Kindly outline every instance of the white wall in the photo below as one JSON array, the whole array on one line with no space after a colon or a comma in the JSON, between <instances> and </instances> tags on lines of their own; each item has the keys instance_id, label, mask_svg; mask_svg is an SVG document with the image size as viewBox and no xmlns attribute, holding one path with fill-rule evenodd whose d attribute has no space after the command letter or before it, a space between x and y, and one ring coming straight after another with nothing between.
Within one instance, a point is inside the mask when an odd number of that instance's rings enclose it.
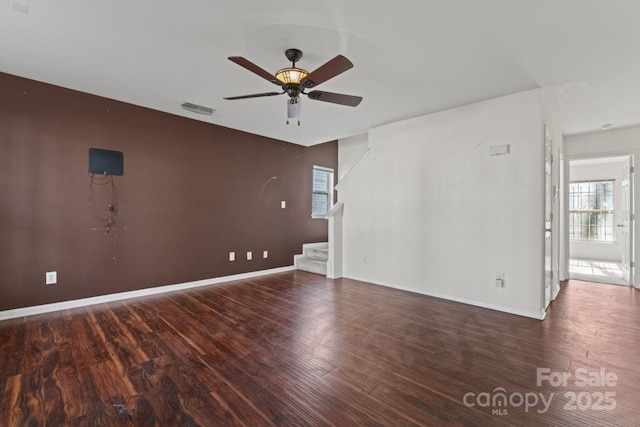
<instances>
[{"instance_id":1,"label":"white wall","mask_svg":"<svg viewBox=\"0 0 640 427\"><path fill-rule=\"evenodd\" d=\"M366 133L339 140L338 148L339 165L338 172L338 184L345 176L358 162L367 151L369 147L368 142L368 133Z\"/></svg>"},{"instance_id":2,"label":"white wall","mask_svg":"<svg viewBox=\"0 0 640 427\"><path fill-rule=\"evenodd\" d=\"M369 157L340 189L339 198L344 203L344 276L467 302L534 317L540 317L543 303L543 135L541 90L533 90L383 126L370 130L368 139ZM357 161L352 154L362 153L363 139L340 141L339 166L341 173ZM489 146L510 144L511 154L489 157ZM505 273L506 288L494 287L497 273Z\"/></svg>"},{"instance_id":3,"label":"white wall","mask_svg":"<svg viewBox=\"0 0 640 427\"><path fill-rule=\"evenodd\" d=\"M616 130L603 131L577 135L565 136L564 153L566 157L573 158L583 158L603 154L624 154L640 151L640 127L635 127Z\"/></svg>"},{"instance_id":4,"label":"white wall","mask_svg":"<svg viewBox=\"0 0 640 427\"><path fill-rule=\"evenodd\" d=\"M623 163L619 160L611 162L604 162L596 164L576 164L575 162L570 165L570 181L577 181L602 180L614 179L614 222L615 242L579 241L574 240L570 241L570 250L571 258L584 259L607 260L621 262L621 257L620 238L616 224L620 223L618 216L622 208L622 200L620 196L622 191Z\"/></svg>"},{"instance_id":5,"label":"white wall","mask_svg":"<svg viewBox=\"0 0 640 427\"><path fill-rule=\"evenodd\" d=\"M626 155L633 155L636 162L640 157L640 127L635 127L616 130L603 131L564 137L564 152L565 158L570 159L588 158L599 156ZM636 207L640 202L640 180L639 173L634 173L634 196ZM634 237L635 243L640 242L640 227L635 227ZM633 256L635 265L639 265L638 249L635 249ZM637 287L640 283L637 278L634 278L634 283ZM565 210L564 215L568 217L568 211ZM568 184L565 189L568 193Z\"/></svg>"}]
</instances>

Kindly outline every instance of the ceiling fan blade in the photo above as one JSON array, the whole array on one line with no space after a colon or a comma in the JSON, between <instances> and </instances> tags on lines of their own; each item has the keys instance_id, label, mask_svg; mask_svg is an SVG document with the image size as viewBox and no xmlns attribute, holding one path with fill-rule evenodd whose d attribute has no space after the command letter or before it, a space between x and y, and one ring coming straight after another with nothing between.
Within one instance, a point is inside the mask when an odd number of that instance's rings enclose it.
<instances>
[{"instance_id":1,"label":"ceiling fan blade","mask_svg":"<svg viewBox=\"0 0 640 427\"><path fill-rule=\"evenodd\" d=\"M248 60L242 57L234 56L227 58L237 64L259 76L275 84L280 84L276 77L267 71Z\"/></svg>"},{"instance_id":2,"label":"ceiling fan blade","mask_svg":"<svg viewBox=\"0 0 640 427\"><path fill-rule=\"evenodd\" d=\"M301 86L304 88L308 88L313 87L322 83L348 70L353 67L353 63L348 59L341 55L339 55L312 72L305 78L301 82Z\"/></svg>"},{"instance_id":3,"label":"ceiling fan blade","mask_svg":"<svg viewBox=\"0 0 640 427\"><path fill-rule=\"evenodd\" d=\"M358 96L354 96L342 94L323 91L313 91L308 94L309 99L326 102L338 104L348 106L355 107L359 105L363 98Z\"/></svg>"},{"instance_id":4,"label":"ceiling fan blade","mask_svg":"<svg viewBox=\"0 0 640 427\"><path fill-rule=\"evenodd\" d=\"M268 93L263 93L247 95L231 97L229 97L223 98L226 100L230 100L245 99L249 98L266 97L280 95L284 93L285 92L266 92Z\"/></svg>"}]
</instances>

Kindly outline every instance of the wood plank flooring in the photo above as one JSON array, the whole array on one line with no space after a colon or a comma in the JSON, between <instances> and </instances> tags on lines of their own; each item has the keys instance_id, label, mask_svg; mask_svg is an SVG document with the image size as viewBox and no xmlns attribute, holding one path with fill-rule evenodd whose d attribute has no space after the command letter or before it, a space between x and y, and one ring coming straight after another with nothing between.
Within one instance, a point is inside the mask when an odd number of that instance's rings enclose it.
<instances>
[{"instance_id":1,"label":"wood plank flooring","mask_svg":"<svg viewBox=\"0 0 640 427\"><path fill-rule=\"evenodd\" d=\"M640 426L640 308L639 292L630 288L573 281L565 283L543 322L345 279L331 280L304 272L297 271L191 290L0 322L0 426L46 425L107 426L199 425L204 426L396 426L479 425ZM566 384L537 383L537 368L547 368L552 376L566 371L571 375ZM582 376L600 376L602 372L617 379L604 385L575 383Z\"/></svg>"}]
</instances>

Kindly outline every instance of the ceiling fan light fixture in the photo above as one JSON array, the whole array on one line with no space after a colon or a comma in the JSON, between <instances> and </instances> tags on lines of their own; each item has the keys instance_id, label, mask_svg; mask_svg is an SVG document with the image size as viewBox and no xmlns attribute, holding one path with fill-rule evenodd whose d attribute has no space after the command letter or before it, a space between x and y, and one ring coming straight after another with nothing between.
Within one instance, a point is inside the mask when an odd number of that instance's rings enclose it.
<instances>
[{"instance_id":1,"label":"ceiling fan light fixture","mask_svg":"<svg viewBox=\"0 0 640 427\"><path fill-rule=\"evenodd\" d=\"M279 70L276 74L276 78L282 83L286 85L299 85L302 80L308 75L308 71L298 68L294 67L290 67Z\"/></svg>"}]
</instances>

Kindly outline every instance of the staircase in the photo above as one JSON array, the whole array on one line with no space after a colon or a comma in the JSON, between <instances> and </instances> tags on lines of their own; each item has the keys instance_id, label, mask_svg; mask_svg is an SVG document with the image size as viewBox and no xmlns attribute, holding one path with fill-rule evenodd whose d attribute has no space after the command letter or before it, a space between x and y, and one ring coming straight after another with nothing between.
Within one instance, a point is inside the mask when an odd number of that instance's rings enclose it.
<instances>
[{"instance_id":1,"label":"staircase","mask_svg":"<svg viewBox=\"0 0 640 427\"><path fill-rule=\"evenodd\" d=\"M326 276L327 274L328 247L328 243L312 243L308 244L303 244L303 254L294 256L294 264L297 269Z\"/></svg>"}]
</instances>

